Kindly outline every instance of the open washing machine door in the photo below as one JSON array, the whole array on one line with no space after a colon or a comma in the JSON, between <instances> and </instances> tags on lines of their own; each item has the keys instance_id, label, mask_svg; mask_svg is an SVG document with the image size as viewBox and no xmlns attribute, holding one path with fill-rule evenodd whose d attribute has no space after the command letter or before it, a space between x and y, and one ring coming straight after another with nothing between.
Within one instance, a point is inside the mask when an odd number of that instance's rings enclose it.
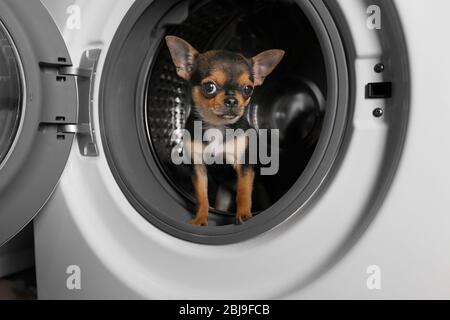
<instances>
[{"instance_id":1,"label":"open washing machine door","mask_svg":"<svg viewBox=\"0 0 450 320\"><path fill-rule=\"evenodd\" d=\"M30 222L46 203L59 180L68 158L77 126L77 87L73 69L70 57L64 42L53 20L39 1L27 1L1 0L0 5L0 246L15 235Z\"/></svg>"}]
</instances>

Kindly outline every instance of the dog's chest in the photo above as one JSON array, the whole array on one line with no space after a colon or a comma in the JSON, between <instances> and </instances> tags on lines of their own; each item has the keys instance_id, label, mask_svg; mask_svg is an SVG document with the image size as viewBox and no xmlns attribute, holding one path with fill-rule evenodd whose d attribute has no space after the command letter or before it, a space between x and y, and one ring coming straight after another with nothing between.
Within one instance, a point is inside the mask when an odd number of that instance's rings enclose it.
<instances>
[{"instance_id":1,"label":"dog's chest","mask_svg":"<svg viewBox=\"0 0 450 320\"><path fill-rule=\"evenodd\" d=\"M231 134L215 128L211 128L205 130L203 135L202 140L194 139L187 143L186 142L187 151L196 164L200 163L211 164L243 164L245 159L245 155L247 147L248 138L245 133L239 134Z\"/></svg>"},{"instance_id":2,"label":"dog's chest","mask_svg":"<svg viewBox=\"0 0 450 320\"><path fill-rule=\"evenodd\" d=\"M205 156L215 157L218 156L225 156L227 163L232 163L234 164L237 159L241 159L244 154L247 147L247 138L245 134L241 134L237 136L225 137L221 140L217 138L214 134L207 131L205 134L205 139L210 142L206 146L203 152Z\"/></svg>"}]
</instances>

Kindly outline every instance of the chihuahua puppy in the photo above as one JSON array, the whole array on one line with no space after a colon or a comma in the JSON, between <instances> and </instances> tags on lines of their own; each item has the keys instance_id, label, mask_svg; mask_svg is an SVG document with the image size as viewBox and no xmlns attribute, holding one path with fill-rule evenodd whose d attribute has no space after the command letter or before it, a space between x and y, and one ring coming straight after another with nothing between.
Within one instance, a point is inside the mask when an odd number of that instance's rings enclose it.
<instances>
[{"instance_id":1,"label":"chihuahua puppy","mask_svg":"<svg viewBox=\"0 0 450 320\"><path fill-rule=\"evenodd\" d=\"M166 36L166 42L179 77L187 81L191 88L194 109L189 118L186 125L186 130L192 131L194 121L201 121L203 130L213 128L224 132L228 129L242 129L245 133L250 127L248 121L244 115L249 104L255 87L261 86L268 75L273 71L283 58L285 53L283 50L269 50L259 54L252 58L247 58L240 54L227 51L211 51L200 53L186 41L174 36ZM237 159L247 151L248 140L245 136L232 138L238 140L244 140L243 144L233 140L233 146L231 154L224 146L230 143L224 138L222 150L227 158L234 158L233 167L237 175L236 201L237 205L236 221L239 225L252 217L252 196L255 173L252 165L238 164ZM193 182L197 203L196 217L189 223L199 226L206 226L208 222L209 205L208 194L208 166L204 164L193 164ZM193 158L196 149L203 153L206 147L203 141L184 141L185 145Z\"/></svg>"}]
</instances>

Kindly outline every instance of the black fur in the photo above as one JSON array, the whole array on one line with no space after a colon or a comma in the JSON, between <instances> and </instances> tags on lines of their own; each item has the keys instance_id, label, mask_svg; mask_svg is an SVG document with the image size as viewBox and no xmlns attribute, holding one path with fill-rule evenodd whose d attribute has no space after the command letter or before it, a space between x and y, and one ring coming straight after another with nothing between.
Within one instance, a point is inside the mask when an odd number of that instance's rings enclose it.
<instances>
[{"instance_id":1,"label":"black fur","mask_svg":"<svg viewBox=\"0 0 450 320\"><path fill-rule=\"evenodd\" d=\"M238 77L244 73L250 74L250 80L254 82L253 71L253 67L251 61L240 55L239 54L227 51L210 51L207 56L198 56L195 62L193 72L191 78L191 85L196 86L200 85L202 80L210 76L213 71L217 69L218 65L226 74L228 79L226 87L222 88L226 91L233 90L238 90L239 86L237 82Z\"/></svg>"}]
</instances>

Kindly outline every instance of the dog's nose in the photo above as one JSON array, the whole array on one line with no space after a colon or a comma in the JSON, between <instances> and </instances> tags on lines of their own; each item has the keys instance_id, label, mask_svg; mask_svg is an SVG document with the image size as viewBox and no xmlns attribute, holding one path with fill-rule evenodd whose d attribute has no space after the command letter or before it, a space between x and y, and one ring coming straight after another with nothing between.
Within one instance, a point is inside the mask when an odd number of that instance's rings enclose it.
<instances>
[{"instance_id":1,"label":"dog's nose","mask_svg":"<svg viewBox=\"0 0 450 320\"><path fill-rule=\"evenodd\" d=\"M236 98L226 98L224 102L226 107L231 108L235 108L238 104L238 102Z\"/></svg>"}]
</instances>

